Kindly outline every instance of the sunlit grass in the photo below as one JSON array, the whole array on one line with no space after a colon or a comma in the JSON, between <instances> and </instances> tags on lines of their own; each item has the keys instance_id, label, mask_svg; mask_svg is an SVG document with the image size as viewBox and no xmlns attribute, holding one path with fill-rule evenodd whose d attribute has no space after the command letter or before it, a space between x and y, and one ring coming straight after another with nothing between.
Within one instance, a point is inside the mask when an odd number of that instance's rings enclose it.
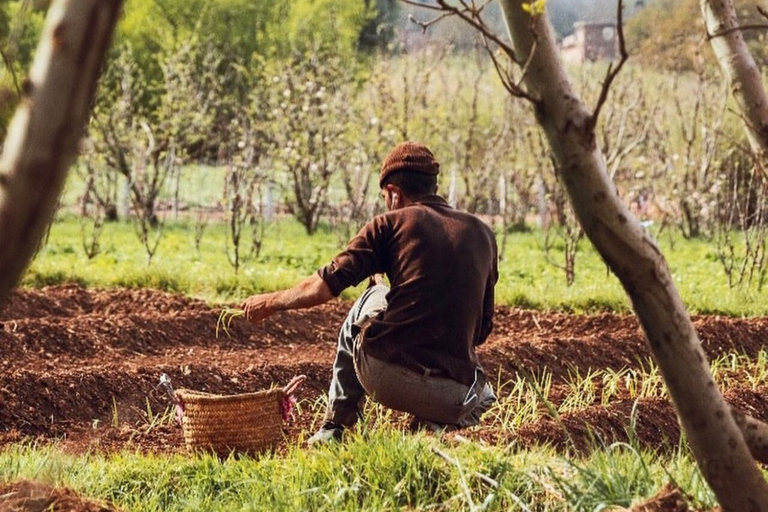
<instances>
[{"instance_id":1,"label":"sunlit grass","mask_svg":"<svg viewBox=\"0 0 768 512\"><path fill-rule=\"evenodd\" d=\"M755 391L760 387L768 385L768 351L761 349L755 357L733 352L725 354L712 360L710 366L713 378L718 386L722 388L741 386L746 386Z\"/></svg>"},{"instance_id":2,"label":"sunlit grass","mask_svg":"<svg viewBox=\"0 0 768 512\"><path fill-rule=\"evenodd\" d=\"M585 458L567 459L547 448L503 449L470 442L453 444L431 436L405 434L396 430L383 428L352 432L343 444L310 449L292 446L284 456L238 457L221 460L207 455L171 456L130 454L70 456L53 447L17 446L0 453L0 481L28 478L73 488L84 496L107 500L128 511L190 511L273 510L278 511L439 510L602 510L614 506L627 506L651 495L672 479L705 507L715 503L688 454L682 451L665 457L624 444L611 445ZM449 455L450 462L436 455L435 449ZM495 487L478 474L497 483Z\"/></svg>"},{"instance_id":3,"label":"sunlit grass","mask_svg":"<svg viewBox=\"0 0 768 512\"><path fill-rule=\"evenodd\" d=\"M633 419L627 421L628 442L604 443L597 435L591 440L592 449L587 457L568 449L560 453L546 446L519 446L513 432L546 417L555 419L588 407L608 406L617 400L656 398L667 396L655 365L645 360L633 369L574 371L555 384L548 370L535 375L521 373L511 380L494 385L499 399L484 417L481 428L511 434L491 444L471 439L473 435L440 437L403 432L402 416L369 400L365 409L365 421L346 433L343 444L312 448L304 447L310 431L288 440L285 452L255 457L231 457L223 461L207 455L143 455L136 453L69 455L54 446L19 444L0 451L0 482L26 478L74 489L84 496L109 501L127 511L329 510L484 510L589 511L632 506L672 481L694 500L691 505L704 510L716 503L683 443L676 449L656 452L636 442ZM763 383L768 356L764 350L753 359L739 354L724 355L711 362L719 385L727 386L739 371L758 383ZM138 427L148 432L158 425L171 425L175 421L173 408L155 412L147 405L145 421ZM296 413L319 422L326 396L299 402Z\"/></svg>"},{"instance_id":4,"label":"sunlit grass","mask_svg":"<svg viewBox=\"0 0 768 512\"><path fill-rule=\"evenodd\" d=\"M268 225L261 254L245 262L237 274L229 264L225 252L226 225L211 224L205 232L199 251L195 250L193 221L168 222L158 251L149 267L146 262L146 255L130 223L112 223L104 225L101 243L102 252L90 261L81 247L80 220L69 215L53 224L47 243L41 250L24 278L24 285L31 286L71 282L98 287L149 287L196 296L212 302L237 302L252 293L270 291L291 286L329 262L342 247L338 234L325 226L312 237L307 236L301 226L293 220L283 219ZM575 285L566 286L564 273L547 262L543 250L543 233L535 231L509 234L508 247L500 264L500 278L496 288L496 304L581 313L605 311L630 312L629 303L621 286L589 244L583 243L577 256ZM704 241L683 239L665 234L658 242L668 261L675 284L691 312L744 316L768 314L768 290L758 291L755 287L729 288L723 271L716 259L712 245ZM359 292L353 289L345 292L344 298L352 298Z\"/></svg>"}]
</instances>

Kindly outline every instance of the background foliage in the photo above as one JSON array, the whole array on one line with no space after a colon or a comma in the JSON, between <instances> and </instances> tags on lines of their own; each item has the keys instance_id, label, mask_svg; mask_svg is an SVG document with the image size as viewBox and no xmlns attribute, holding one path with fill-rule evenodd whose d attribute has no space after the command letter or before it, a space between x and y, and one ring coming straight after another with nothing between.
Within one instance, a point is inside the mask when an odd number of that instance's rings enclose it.
<instances>
[{"instance_id":1,"label":"background foliage","mask_svg":"<svg viewBox=\"0 0 768 512\"><path fill-rule=\"evenodd\" d=\"M212 232L236 275L262 263L275 234L267 227L291 215L308 234L330 234L339 249L380 206L375 181L381 159L400 139L424 140L441 160L440 192L454 205L484 217L495 228L503 258L513 258L517 232L536 231L538 260L565 276L566 286L583 281L581 267L588 268L582 233L567 205L545 142L528 106L508 99L474 34L454 23L424 30L407 18L429 19L421 9L389 0L257 2L241 0L128 0L101 84L89 129L61 206L60 218L80 218L80 244L73 244L90 262L107 252L105 241L114 221L134 228L147 265L167 259L173 226L186 226L191 248L199 253ZM617 80L598 126L600 144L621 194L639 218L659 236L669 236L672 251L677 240L708 244L708 259L729 288L763 293L766 270L766 208L762 181L754 172L737 116L730 113L727 97L704 39L697 0L629 2L627 33L634 63ZM0 82L0 127L4 130L39 33L47 3L28 0L1 0L0 5L0 46L5 60ZM568 34L575 19L603 21L615 17L613 0L548 1L547 6L559 35ZM606 65L598 61L572 68L584 98L593 103ZM516 298L513 292L503 293L509 303L560 304L529 291ZM760 21L749 2L738 2L743 23ZM747 34L761 63L763 33L751 31ZM49 281L59 270L31 273L28 282ZM500 12L493 5L486 11L490 25L501 28Z\"/></svg>"}]
</instances>

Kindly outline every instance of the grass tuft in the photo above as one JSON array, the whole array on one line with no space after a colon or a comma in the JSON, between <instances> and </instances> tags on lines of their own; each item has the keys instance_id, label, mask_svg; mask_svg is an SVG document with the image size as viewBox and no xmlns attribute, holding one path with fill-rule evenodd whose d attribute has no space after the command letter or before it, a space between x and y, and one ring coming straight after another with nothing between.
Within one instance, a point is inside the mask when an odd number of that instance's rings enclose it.
<instances>
[{"instance_id":1,"label":"grass tuft","mask_svg":"<svg viewBox=\"0 0 768 512\"><path fill-rule=\"evenodd\" d=\"M216 329L216 338L218 338L221 331L225 332L228 337L230 336L229 329L234 319L246 316L244 310L235 308L223 308L217 320Z\"/></svg>"}]
</instances>

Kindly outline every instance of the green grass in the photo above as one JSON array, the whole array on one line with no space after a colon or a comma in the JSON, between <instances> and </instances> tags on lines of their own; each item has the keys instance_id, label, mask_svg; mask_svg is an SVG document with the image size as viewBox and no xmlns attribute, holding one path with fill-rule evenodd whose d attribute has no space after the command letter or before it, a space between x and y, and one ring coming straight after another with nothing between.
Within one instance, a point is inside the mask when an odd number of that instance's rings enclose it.
<instances>
[{"instance_id":1,"label":"green grass","mask_svg":"<svg viewBox=\"0 0 768 512\"><path fill-rule=\"evenodd\" d=\"M279 511L436 510L502 511L511 510L554 511L591 511L631 506L657 493L668 481L676 484L689 496L696 510L714 507L715 499L698 470L684 442L672 451L657 452L636 446L631 424L628 428L630 442L606 444L593 437L593 449L588 456L557 452L546 446L524 448L504 440L492 444L455 437L450 441L422 434L408 434L393 426L391 410L369 402L366 407L366 422L346 433L344 443L305 449L306 431L290 441L284 454L220 459L205 454L147 455L125 451L109 455L94 453L72 456L55 445L17 444L0 451L0 482L29 479L57 486L67 486L86 497L110 501L127 512L269 510ZM512 432L521 425L540 418L550 394L551 379L548 375L528 378L522 376L496 388L502 399L490 409L484 423L493 428ZM580 381L609 379L609 372L600 370L590 375L573 375L575 406L583 407L598 398L591 393L585 398ZM168 411L160 415L148 414L148 431L153 425L174 423L173 414ZM299 403L301 414L317 415L324 404L319 400ZM742 356L736 355L712 363L724 369L742 362ZM654 372L637 371L637 378L643 382ZM628 374L621 378L629 388ZM632 398L642 396L639 387ZM564 401L560 413L568 408Z\"/></svg>"},{"instance_id":2,"label":"green grass","mask_svg":"<svg viewBox=\"0 0 768 512\"><path fill-rule=\"evenodd\" d=\"M0 453L0 481L28 478L56 485L70 486L84 496L111 501L127 511L201 511L267 510L284 511L433 510L537 510L593 511L615 506L627 506L653 494L671 478L704 507L714 506L714 499L688 455L682 452L665 458L621 444L605 447L587 458L567 460L544 447L521 451L511 447L489 447L470 442L448 447L433 437L403 434L390 428L352 433L342 445L309 449L293 446L285 456L272 456L232 458L222 461L210 456L167 456L131 454L70 456L53 447L18 446ZM499 483L497 488L483 482L475 475L480 472ZM451 456L452 462L435 455L433 447Z\"/></svg>"},{"instance_id":3,"label":"green grass","mask_svg":"<svg viewBox=\"0 0 768 512\"><path fill-rule=\"evenodd\" d=\"M194 249L194 221L168 222L157 253L150 266L133 226L129 223L112 223L104 225L101 240L102 252L92 260L87 259L81 246L81 223L76 217L66 216L52 226L47 244L41 250L22 281L27 287L67 282L76 282L95 287L149 287L196 296L212 302L237 301L252 293L280 289L294 284L327 263L343 246L342 236L326 227L310 238L296 221L285 219L268 225L261 256L247 261L236 275L225 254L226 225L212 223L205 232L199 252ZM588 242L583 242L577 256L575 285L566 286L564 273L547 261L543 249L543 233L535 231L510 234L506 253L500 264L500 278L496 289L497 303L520 307L574 312L629 311L629 304L624 291ZM729 289L723 269L718 262L712 244L702 240L688 240L665 233L659 242L667 260L676 285L691 312L724 314L738 316L764 315L768 313L768 290L758 291L756 286ZM344 297L355 297L357 290L349 290Z\"/></svg>"}]
</instances>

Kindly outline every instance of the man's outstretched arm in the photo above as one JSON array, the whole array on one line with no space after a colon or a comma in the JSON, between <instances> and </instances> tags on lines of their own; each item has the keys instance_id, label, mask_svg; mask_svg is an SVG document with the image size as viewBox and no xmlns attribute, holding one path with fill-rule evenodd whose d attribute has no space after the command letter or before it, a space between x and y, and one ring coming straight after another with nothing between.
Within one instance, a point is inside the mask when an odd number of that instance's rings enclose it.
<instances>
[{"instance_id":1,"label":"man's outstretched arm","mask_svg":"<svg viewBox=\"0 0 768 512\"><path fill-rule=\"evenodd\" d=\"M327 302L334 297L330 289L323 279L318 274L314 274L289 289L269 293L254 295L245 300L241 306L246 314L246 319L253 323L257 323L267 318L278 311L307 308Z\"/></svg>"}]
</instances>

